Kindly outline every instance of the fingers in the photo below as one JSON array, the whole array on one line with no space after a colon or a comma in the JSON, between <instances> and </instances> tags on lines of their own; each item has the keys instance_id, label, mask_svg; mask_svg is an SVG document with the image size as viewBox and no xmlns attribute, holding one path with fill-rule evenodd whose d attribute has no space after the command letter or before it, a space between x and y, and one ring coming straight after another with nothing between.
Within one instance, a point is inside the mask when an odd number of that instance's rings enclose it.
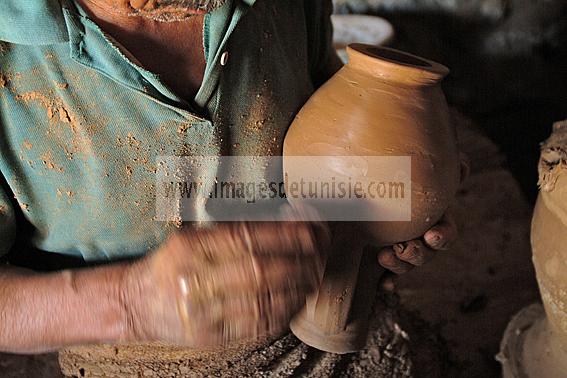
<instances>
[{"instance_id":1,"label":"fingers","mask_svg":"<svg viewBox=\"0 0 567 378\"><path fill-rule=\"evenodd\" d=\"M398 244L391 247L384 248L379 251L378 256L379 263L385 268L397 274L401 274L406 273L415 267L424 265L435 257L435 251L427 247L421 240L414 240L412 241Z\"/></svg>"},{"instance_id":2,"label":"fingers","mask_svg":"<svg viewBox=\"0 0 567 378\"><path fill-rule=\"evenodd\" d=\"M204 302L196 302L191 299L187 305L187 312L190 312L193 326L186 334L191 344L197 346L219 345L226 344L232 341L247 339L251 339L270 334L275 334L287 329L290 320L305 304L305 298L310 291L295 287L285 291L256 293L250 292L233 293L233 295L211 299Z\"/></svg>"},{"instance_id":3,"label":"fingers","mask_svg":"<svg viewBox=\"0 0 567 378\"><path fill-rule=\"evenodd\" d=\"M206 345L225 344L236 339L251 338L274 333L285 329L290 319L305 303L306 296L318 286L323 273L323 267L316 255L301 255L291 258L289 254L280 255L264 254L257 255L250 253L237 259L222 263L212 264L204 263L195 265L194 269L183 279L179 281L181 296L179 312L188 340L184 341L197 345Z\"/></svg>"},{"instance_id":4,"label":"fingers","mask_svg":"<svg viewBox=\"0 0 567 378\"><path fill-rule=\"evenodd\" d=\"M186 296L193 299L199 298L204 301L218 297L237 296L244 292L252 294L293 290L300 288L308 293L317 287L322 277L323 267L313 258L302 258L299 262L283 258L271 258L250 256L229 264L202 267L187 277L187 285Z\"/></svg>"},{"instance_id":5,"label":"fingers","mask_svg":"<svg viewBox=\"0 0 567 378\"><path fill-rule=\"evenodd\" d=\"M407 262L400 260L396 255L392 247L381 249L378 253L378 260L381 266L397 274L402 274L408 272L413 269L414 266Z\"/></svg>"},{"instance_id":6,"label":"fingers","mask_svg":"<svg viewBox=\"0 0 567 378\"><path fill-rule=\"evenodd\" d=\"M325 243L320 232L320 228L306 222L275 222L270 223L252 223L242 224L240 228L243 234L248 237L252 244L252 252L258 255L271 255L275 253L285 255L290 255L295 256L319 254L321 247Z\"/></svg>"},{"instance_id":7,"label":"fingers","mask_svg":"<svg viewBox=\"0 0 567 378\"><path fill-rule=\"evenodd\" d=\"M436 251L449 249L457 238L458 230L452 216L447 212L441 221L433 227L424 235L423 240L413 240L405 243L401 243L391 247L382 248L378 253L378 259L381 266L397 274L405 273L409 271L414 267L424 265L435 257Z\"/></svg>"},{"instance_id":8,"label":"fingers","mask_svg":"<svg viewBox=\"0 0 567 378\"><path fill-rule=\"evenodd\" d=\"M219 264L252 255L287 255L293 257L308 255L315 255L320 257L324 245L328 244L325 237L325 233L321 231L321 224L316 226L306 222L248 222L244 223L237 223L223 224L208 230L188 230L185 239L189 240L186 245L193 243L188 248L207 262Z\"/></svg>"},{"instance_id":9,"label":"fingers","mask_svg":"<svg viewBox=\"0 0 567 378\"><path fill-rule=\"evenodd\" d=\"M292 316L299 311L305 303L305 294L290 291L284 292L271 293L258 297L246 292L240 297L228 298L220 304L216 311L200 315L199 318L203 319L202 326L195 336L197 346L220 345L225 345L233 341L256 338L267 335L274 335L286 329ZM210 308L204 307L205 312L209 312Z\"/></svg>"},{"instance_id":10,"label":"fingers","mask_svg":"<svg viewBox=\"0 0 567 378\"><path fill-rule=\"evenodd\" d=\"M160 337L190 345L211 345L243 338L251 338L285 329L290 319L305 303L305 297L318 286L323 275L324 261L321 253L331 242L326 224L295 221L285 222L239 223L222 224L210 229L186 230L174 235L155 253L151 255L148 266L152 284L147 290L153 293L148 324L162 324L151 332Z\"/></svg>"},{"instance_id":11,"label":"fingers","mask_svg":"<svg viewBox=\"0 0 567 378\"><path fill-rule=\"evenodd\" d=\"M446 250L450 248L452 244L456 241L458 234L457 226L449 212L448 212L438 224L433 227L424 235L425 245L435 250Z\"/></svg>"},{"instance_id":12,"label":"fingers","mask_svg":"<svg viewBox=\"0 0 567 378\"><path fill-rule=\"evenodd\" d=\"M425 246L423 242L419 240L414 240L403 244L398 244L393 247L393 249L397 258L414 266L421 266L433 259L435 255L435 251Z\"/></svg>"},{"instance_id":13,"label":"fingers","mask_svg":"<svg viewBox=\"0 0 567 378\"><path fill-rule=\"evenodd\" d=\"M220 298L213 302L217 308L216 314L223 314L216 318L206 315L204 319L210 324L212 320L219 321L226 319L244 317L251 318L255 322L259 322L267 319L273 324L278 324L272 320L284 317L288 319L301 309L305 304L305 299L309 291L298 288L292 290L273 292L265 292L260 295L256 293L242 293L230 297Z\"/></svg>"}]
</instances>

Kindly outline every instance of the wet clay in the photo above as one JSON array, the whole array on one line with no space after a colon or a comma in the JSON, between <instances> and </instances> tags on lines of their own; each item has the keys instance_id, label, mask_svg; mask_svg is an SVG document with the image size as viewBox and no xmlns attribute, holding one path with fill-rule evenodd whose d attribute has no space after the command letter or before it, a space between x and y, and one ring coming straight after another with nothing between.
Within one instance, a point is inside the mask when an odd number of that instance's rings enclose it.
<instances>
[{"instance_id":1,"label":"wet clay","mask_svg":"<svg viewBox=\"0 0 567 378\"><path fill-rule=\"evenodd\" d=\"M330 255L322 285L317 294L310 298L304 311L294 319L291 325L292 331L305 343L326 351L338 353L352 352L361 348L365 343L369 309L380 273L375 255L362 255L364 244L370 243L384 246L419 238L440 219L455 195L459 180L459 163L455 132L449 120L448 108L439 83L448 74L448 69L441 65L415 56L390 49L358 44L348 46L349 63L315 93L299 113L287 134L284 145L284 168L289 180L299 182L304 174L302 167L293 165L296 159L285 159L290 156L317 156L323 161L321 169L336 172L337 156L346 157L385 156L410 156L412 188L411 222L366 222L336 246ZM364 206L378 212L381 206L369 199ZM369 179L353 171L351 179L364 181Z\"/></svg>"},{"instance_id":2,"label":"wet clay","mask_svg":"<svg viewBox=\"0 0 567 378\"><path fill-rule=\"evenodd\" d=\"M543 144L539 166L540 182L540 192L534 214L532 225L532 240L533 260L536 270L538 283L546 314L545 318L531 330L525 346L524 359L530 377L565 377L567 373L567 228L567 121L555 124L553 135Z\"/></svg>"}]
</instances>

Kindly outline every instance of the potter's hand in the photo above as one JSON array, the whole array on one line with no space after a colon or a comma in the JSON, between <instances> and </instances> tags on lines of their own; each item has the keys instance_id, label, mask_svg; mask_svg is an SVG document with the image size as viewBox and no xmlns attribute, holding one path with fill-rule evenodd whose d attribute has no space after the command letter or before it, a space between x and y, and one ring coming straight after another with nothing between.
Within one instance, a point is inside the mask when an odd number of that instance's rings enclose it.
<instances>
[{"instance_id":1,"label":"potter's hand","mask_svg":"<svg viewBox=\"0 0 567 378\"><path fill-rule=\"evenodd\" d=\"M438 251L447 250L457 238L457 227L449 211L438 224L431 229L421 238L381 249L378 253L378 262L385 268L397 274L405 273L417 266L423 265L433 259Z\"/></svg>"},{"instance_id":2,"label":"potter's hand","mask_svg":"<svg viewBox=\"0 0 567 378\"><path fill-rule=\"evenodd\" d=\"M266 223L243 223L223 224L209 230L186 230L171 237L158 251L134 264L127 274L124 299L133 339L139 341L150 341L159 340L194 347L225 344L235 340L255 338L262 335L277 333L287 328L289 320L305 303L305 297L317 287L322 276L323 264L319 251L328 243L328 236L324 227L303 222L270 222Z\"/></svg>"},{"instance_id":3,"label":"potter's hand","mask_svg":"<svg viewBox=\"0 0 567 378\"><path fill-rule=\"evenodd\" d=\"M438 251L447 250L457 239L458 233L456 224L450 211L448 211L443 217L440 222L431 229L421 238L381 249L378 253L378 259L380 264L385 268L397 274L403 274L413 269L414 267L423 265L433 259ZM461 175L460 179L461 183L469 176L470 170L468 158L461 152Z\"/></svg>"}]
</instances>

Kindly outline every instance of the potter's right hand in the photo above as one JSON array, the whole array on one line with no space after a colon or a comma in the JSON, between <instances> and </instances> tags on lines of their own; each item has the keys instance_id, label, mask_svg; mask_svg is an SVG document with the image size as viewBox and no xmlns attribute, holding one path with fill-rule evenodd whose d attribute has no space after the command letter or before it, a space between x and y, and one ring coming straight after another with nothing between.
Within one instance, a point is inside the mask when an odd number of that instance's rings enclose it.
<instances>
[{"instance_id":1,"label":"potter's right hand","mask_svg":"<svg viewBox=\"0 0 567 378\"><path fill-rule=\"evenodd\" d=\"M317 287L322 276L323 262L319 252L328 244L328 233L324 227L304 222L269 222L265 223L236 223L220 225L212 229L185 230L171 237L160 249L133 265L127 272L124 287L124 301L129 318L130 333L135 341L163 341L193 347L223 345L236 340L256 338L263 335L274 334L287 329L289 320L305 303L305 297Z\"/></svg>"}]
</instances>

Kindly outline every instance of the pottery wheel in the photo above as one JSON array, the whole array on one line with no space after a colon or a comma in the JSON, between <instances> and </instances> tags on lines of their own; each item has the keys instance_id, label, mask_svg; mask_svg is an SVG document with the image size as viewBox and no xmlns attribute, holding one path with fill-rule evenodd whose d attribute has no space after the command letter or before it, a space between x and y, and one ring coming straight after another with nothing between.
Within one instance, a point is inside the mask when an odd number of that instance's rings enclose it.
<instances>
[{"instance_id":1,"label":"pottery wheel","mask_svg":"<svg viewBox=\"0 0 567 378\"><path fill-rule=\"evenodd\" d=\"M378 299L371 334L366 348L359 353L348 355L325 353L307 346L290 334L283 337L254 344L233 345L221 350L198 351L160 345L105 346L74 348L61 352L59 358L63 371L67 376L106 377L197 377L220 376L261 377L413 377L415 355L426 356L430 365L419 368L431 372L426 376L441 376L443 343L428 326L400 308L396 295L383 293Z\"/></svg>"}]
</instances>

